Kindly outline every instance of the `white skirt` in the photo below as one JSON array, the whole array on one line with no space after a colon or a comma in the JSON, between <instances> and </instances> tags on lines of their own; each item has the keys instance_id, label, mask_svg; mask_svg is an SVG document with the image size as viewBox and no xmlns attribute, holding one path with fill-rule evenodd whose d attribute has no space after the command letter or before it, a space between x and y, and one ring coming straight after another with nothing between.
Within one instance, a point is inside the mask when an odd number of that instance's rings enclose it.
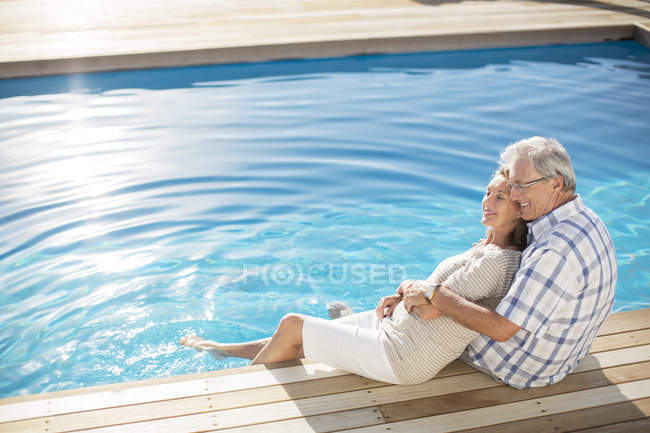
<instances>
[{"instance_id":1,"label":"white skirt","mask_svg":"<svg viewBox=\"0 0 650 433\"><path fill-rule=\"evenodd\" d=\"M345 371L379 381L397 384L398 382L384 348L385 335L380 328L380 323L374 310L343 317L335 320L328 320L312 317L305 317L303 328L303 347L305 358L311 360L320 362Z\"/></svg>"}]
</instances>

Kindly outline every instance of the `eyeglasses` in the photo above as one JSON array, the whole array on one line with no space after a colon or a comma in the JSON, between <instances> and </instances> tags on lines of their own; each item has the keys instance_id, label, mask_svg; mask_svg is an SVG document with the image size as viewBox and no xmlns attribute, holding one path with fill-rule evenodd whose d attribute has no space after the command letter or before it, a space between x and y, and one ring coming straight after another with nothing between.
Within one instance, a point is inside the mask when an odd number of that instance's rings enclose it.
<instances>
[{"instance_id":1,"label":"eyeglasses","mask_svg":"<svg viewBox=\"0 0 650 433\"><path fill-rule=\"evenodd\" d=\"M507 185L512 189L516 190L520 192L525 192L526 188L544 180L546 180L546 177L542 177L542 178L528 182L524 184L521 184L517 182L513 183L508 182Z\"/></svg>"}]
</instances>

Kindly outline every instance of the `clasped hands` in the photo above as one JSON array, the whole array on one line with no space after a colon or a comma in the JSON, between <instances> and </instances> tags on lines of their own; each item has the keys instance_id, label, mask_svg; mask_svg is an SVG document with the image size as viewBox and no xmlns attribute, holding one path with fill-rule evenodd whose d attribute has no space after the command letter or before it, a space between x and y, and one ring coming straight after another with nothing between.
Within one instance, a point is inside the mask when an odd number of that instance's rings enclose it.
<instances>
[{"instance_id":1,"label":"clasped hands","mask_svg":"<svg viewBox=\"0 0 650 433\"><path fill-rule=\"evenodd\" d=\"M430 320L435 319L441 316L440 312L433 307L425 298L425 293L429 286L426 281L418 280L404 280L397 290L396 294L384 297L380 301L376 309L376 314L380 320L386 317L390 317L399 303L403 301L405 309L409 312L415 312L422 320Z\"/></svg>"}]
</instances>

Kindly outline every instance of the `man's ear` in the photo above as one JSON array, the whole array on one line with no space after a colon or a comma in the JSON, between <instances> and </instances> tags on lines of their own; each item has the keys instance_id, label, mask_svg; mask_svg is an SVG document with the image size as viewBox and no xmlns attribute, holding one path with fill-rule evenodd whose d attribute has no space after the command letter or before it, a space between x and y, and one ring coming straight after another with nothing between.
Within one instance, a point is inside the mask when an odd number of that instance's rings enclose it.
<instances>
[{"instance_id":1,"label":"man's ear","mask_svg":"<svg viewBox=\"0 0 650 433\"><path fill-rule=\"evenodd\" d=\"M550 179L551 185L554 191L562 191L564 186L564 180L563 175L559 174Z\"/></svg>"}]
</instances>

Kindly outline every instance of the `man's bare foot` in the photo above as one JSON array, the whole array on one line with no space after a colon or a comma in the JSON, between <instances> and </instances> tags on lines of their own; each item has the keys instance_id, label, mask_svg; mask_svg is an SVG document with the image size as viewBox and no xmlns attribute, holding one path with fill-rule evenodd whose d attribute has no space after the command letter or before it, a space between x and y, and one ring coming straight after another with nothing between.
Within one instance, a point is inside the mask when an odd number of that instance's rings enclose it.
<instances>
[{"instance_id":1,"label":"man's bare foot","mask_svg":"<svg viewBox=\"0 0 650 433\"><path fill-rule=\"evenodd\" d=\"M218 361L224 359L229 356L226 351L217 349L218 343L214 342L215 341L206 340L194 334L190 334L180 339L180 344L186 347L195 349L199 352L205 351Z\"/></svg>"}]
</instances>

